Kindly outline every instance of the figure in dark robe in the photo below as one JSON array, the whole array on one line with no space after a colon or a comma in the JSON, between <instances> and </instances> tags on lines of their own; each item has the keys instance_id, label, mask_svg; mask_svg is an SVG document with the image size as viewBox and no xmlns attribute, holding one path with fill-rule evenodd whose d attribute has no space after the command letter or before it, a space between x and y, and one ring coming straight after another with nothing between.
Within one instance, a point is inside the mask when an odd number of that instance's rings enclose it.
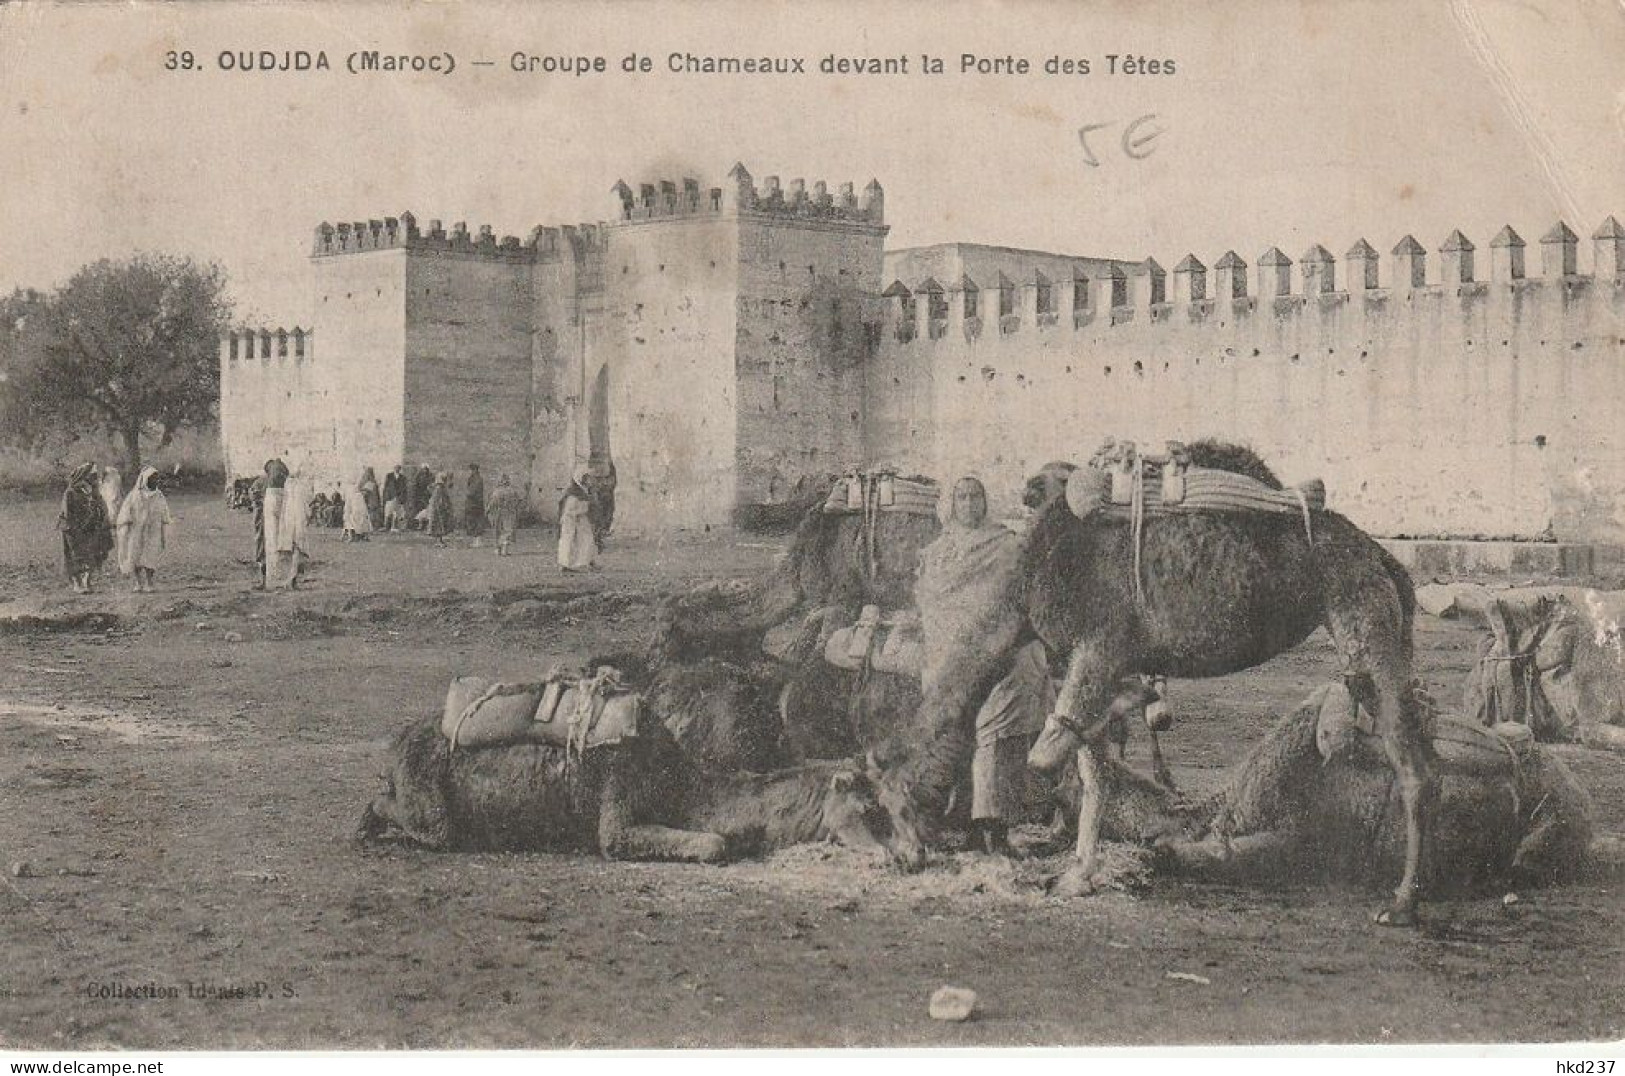
<instances>
[{"instance_id":1,"label":"figure in dark robe","mask_svg":"<svg viewBox=\"0 0 1625 1076\"><path fill-rule=\"evenodd\" d=\"M485 507L486 503L485 485L478 464L471 464L465 483L464 496L463 529L469 536L477 538L483 536L487 527Z\"/></svg>"},{"instance_id":2,"label":"figure in dark robe","mask_svg":"<svg viewBox=\"0 0 1625 1076\"><path fill-rule=\"evenodd\" d=\"M589 497L589 515L596 547L602 551L612 528L615 509L615 490L617 482L616 471L613 462L609 462L604 473L590 472L584 479Z\"/></svg>"},{"instance_id":3,"label":"figure in dark robe","mask_svg":"<svg viewBox=\"0 0 1625 1076\"><path fill-rule=\"evenodd\" d=\"M384 526L393 532L400 531L410 522L409 501L409 481L402 466L398 465L386 475L383 492L384 506Z\"/></svg>"},{"instance_id":4,"label":"figure in dark robe","mask_svg":"<svg viewBox=\"0 0 1625 1076\"><path fill-rule=\"evenodd\" d=\"M432 488L429 500L427 529L429 534L436 539L438 545L444 546L453 526L453 519L451 493L451 474L447 472L438 476Z\"/></svg>"},{"instance_id":5,"label":"figure in dark robe","mask_svg":"<svg viewBox=\"0 0 1625 1076\"><path fill-rule=\"evenodd\" d=\"M113 531L106 504L97 485L97 471L94 463L84 463L70 475L62 499L58 527L62 535L65 569L75 593L89 593L92 589L92 576L103 564L114 547Z\"/></svg>"}]
</instances>

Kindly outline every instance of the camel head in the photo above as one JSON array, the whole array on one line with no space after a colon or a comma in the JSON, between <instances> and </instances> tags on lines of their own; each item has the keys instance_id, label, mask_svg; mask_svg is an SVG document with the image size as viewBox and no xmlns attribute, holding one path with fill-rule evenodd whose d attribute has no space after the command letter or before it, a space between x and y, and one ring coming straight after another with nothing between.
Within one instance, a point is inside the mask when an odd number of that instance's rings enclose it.
<instances>
[{"instance_id":1,"label":"camel head","mask_svg":"<svg viewBox=\"0 0 1625 1076\"><path fill-rule=\"evenodd\" d=\"M880 801L875 783L861 762L844 762L832 773L825 795L819 833L823 839L884 858L891 853L886 841L891 833L890 821Z\"/></svg>"},{"instance_id":2,"label":"camel head","mask_svg":"<svg viewBox=\"0 0 1625 1076\"><path fill-rule=\"evenodd\" d=\"M1562 595L1543 595L1525 607L1495 600L1486 612L1496 642L1495 657L1509 663L1513 678L1530 682L1545 699L1538 698L1533 690L1511 691L1503 701L1509 711L1501 719L1542 727L1555 718L1560 727L1575 721L1585 708L1572 673L1579 631L1577 612ZM1543 703L1553 712L1554 718L1529 711Z\"/></svg>"},{"instance_id":3,"label":"camel head","mask_svg":"<svg viewBox=\"0 0 1625 1076\"><path fill-rule=\"evenodd\" d=\"M1028 755L1028 766L1041 773L1053 773L1066 764L1085 743L1100 740L1110 725L1137 716L1155 731L1162 731L1171 726L1172 720L1165 701L1165 678L1160 676L1131 676L1123 679L1103 721L1091 722L1063 713L1051 713Z\"/></svg>"},{"instance_id":4,"label":"camel head","mask_svg":"<svg viewBox=\"0 0 1625 1076\"><path fill-rule=\"evenodd\" d=\"M925 865L928 835L924 817L898 767L872 749L865 757L865 775L876 796L877 803L890 829L887 845L893 863L902 870L911 872L921 869Z\"/></svg>"},{"instance_id":5,"label":"camel head","mask_svg":"<svg viewBox=\"0 0 1625 1076\"><path fill-rule=\"evenodd\" d=\"M1076 465L1067 462L1056 461L1047 464L1026 481L1022 503L1037 515L1055 501L1064 498L1068 479L1072 472L1076 470Z\"/></svg>"}]
</instances>

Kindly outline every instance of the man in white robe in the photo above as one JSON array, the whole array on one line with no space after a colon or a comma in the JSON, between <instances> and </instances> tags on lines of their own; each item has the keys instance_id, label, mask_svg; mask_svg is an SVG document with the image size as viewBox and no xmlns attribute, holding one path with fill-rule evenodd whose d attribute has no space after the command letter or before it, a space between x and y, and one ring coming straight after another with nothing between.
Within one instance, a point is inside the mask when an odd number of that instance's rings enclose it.
<instances>
[{"instance_id":1,"label":"man in white robe","mask_svg":"<svg viewBox=\"0 0 1625 1076\"><path fill-rule=\"evenodd\" d=\"M590 516L591 499L587 489L588 472L584 469L566 490L559 504L559 529L558 560L562 573L596 570L597 549Z\"/></svg>"}]
</instances>

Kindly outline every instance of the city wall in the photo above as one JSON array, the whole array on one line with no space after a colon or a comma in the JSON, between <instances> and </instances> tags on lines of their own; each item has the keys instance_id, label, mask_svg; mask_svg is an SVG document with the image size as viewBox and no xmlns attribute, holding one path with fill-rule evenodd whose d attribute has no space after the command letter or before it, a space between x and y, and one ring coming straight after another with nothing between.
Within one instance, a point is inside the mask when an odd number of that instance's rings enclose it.
<instances>
[{"instance_id":1,"label":"city wall","mask_svg":"<svg viewBox=\"0 0 1625 1076\"><path fill-rule=\"evenodd\" d=\"M321 399L313 330L298 328L243 328L230 332L221 342L222 381L219 409L223 460L228 476L258 474L267 459L287 453L294 446L329 441L329 416L315 414L308 401Z\"/></svg>"},{"instance_id":2,"label":"city wall","mask_svg":"<svg viewBox=\"0 0 1625 1076\"><path fill-rule=\"evenodd\" d=\"M1152 259L1137 276L1114 270L1059 286L1032 278L977 285L974 317L966 317L966 289L956 283L934 298L913 281L891 281L879 347L868 368L866 437L868 461L943 476L982 475L998 510L1013 508L1024 477L1051 459L1085 460L1106 435L1148 441L1218 436L1250 442L1289 480L1324 477L1332 505L1377 534L1625 542L1625 447L1619 421L1625 390L1625 235L1611 218L1592 238L1592 273L1579 273L1580 241L1561 224L1531 250L1508 228L1481 251L1457 232L1432 256L1408 236L1382 258L1362 240L1339 261L1318 245L1295 261L1273 248L1250 266L1230 251L1210 269L1191 255L1168 274Z\"/></svg>"},{"instance_id":3,"label":"city wall","mask_svg":"<svg viewBox=\"0 0 1625 1076\"><path fill-rule=\"evenodd\" d=\"M582 369L584 408L578 408L578 423L588 423L587 445L591 446L590 417L595 404L605 418L607 451L617 467L617 529L645 531L726 523L732 506L736 428L734 342L737 327L738 227L732 220L696 214L608 228L601 313L588 317Z\"/></svg>"},{"instance_id":4,"label":"city wall","mask_svg":"<svg viewBox=\"0 0 1625 1076\"><path fill-rule=\"evenodd\" d=\"M746 509L788 501L808 480L854 464L862 458L863 364L874 346L884 225L883 190L873 181L859 194L852 186L765 177L759 185L742 166L733 168L724 187L705 189L691 179L630 186L617 183L621 219L606 230L601 314L588 320L583 374L589 416L595 405L594 387L607 389L607 444L618 469L617 524L631 530L729 525Z\"/></svg>"},{"instance_id":5,"label":"city wall","mask_svg":"<svg viewBox=\"0 0 1625 1076\"><path fill-rule=\"evenodd\" d=\"M238 330L222 340L222 440L232 474L256 473L265 457L296 452L318 485L407 459L461 472L470 460L526 482L545 516L574 470L615 460L619 525L629 530L717 526L793 500L809 479L865 463L936 475L981 474L999 511L1013 509L1024 476L1052 459L1084 460L1107 435L1149 442L1215 436L1251 442L1287 480L1323 477L1333 505L1378 535L1506 538L1625 543L1625 446L1617 422L1625 393L1625 231L1611 218L1583 241L1562 224L1528 245L1509 227L1481 246L1454 232L1430 252L1408 235L1381 254L1362 239L1339 257L1318 244L1294 258L1272 247L1250 262L1229 251L1209 266L1189 254L1172 267L956 243L884 253L884 192L752 177L737 165L721 188L687 181L614 187L619 218L607 224L535 229L526 240L402 217L318 227L312 256L320 352L312 330Z\"/></svg>"}]
</instances>

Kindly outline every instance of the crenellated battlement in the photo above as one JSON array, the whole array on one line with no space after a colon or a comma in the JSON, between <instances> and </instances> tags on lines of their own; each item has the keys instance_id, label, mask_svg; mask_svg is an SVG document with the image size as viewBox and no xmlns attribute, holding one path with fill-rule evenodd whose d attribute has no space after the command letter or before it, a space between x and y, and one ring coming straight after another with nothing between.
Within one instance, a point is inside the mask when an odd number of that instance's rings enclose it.
<instances>
[{"instance_id":1,"label":"crenellated battlement","mask_svg":"<svg viewBox=\"0 0 1625 1076\"><path fill-rule=\"evenodd\" d=\"M311 329L240 326L220 336L221 424L229 465L250 474L267 456L302 446L323 475L345 476L402 459L454 459L477 444L482 464L526 475L545 494L584 457L616 452L629 525L714 525L742 506L781 505L808 476L876 461L942 476L980 474L994 502L1010 503L1036 466L1090 450L1103 434L1129 430L1150 441L1216 434L1250 442L1291 477L1322 476L1338 510L1375 533L1625 541L1625 442L1616 413L1625 393L1625 228L1612 216L1594 230L1503 228L1492 236L1439 227L1437 234L1195 253L1170 251L1133 261L961 242L887 251L883 188L753 175L739 164L715 187L695 176L615 183L607 223L541 224L516 238L484 225L420 220L411 213L317 226L312 251L325 354L316 364Z\"/></svg>"},{"instance_id":2,"label":"crenellated battlement","mask_svg":"<svg viewBox=\"0 0 1625 1076\"><path fill-rule=\"evenodd\" d=\"M1611 215L1591 236L1593 273L1578 273L1580 238L1562 221L1541 236L1538 277L1527 273L1526 242L1508 225L1490 241L1487 271L1474 243L1458 229L1443 239L1433 259L1417 239L1407 234L1392 246L1385 269L1377 251L1362 237L1345 252L1340 280L1337 258L1317 242L1295 261L1276 246L1262 252L1252 267L1232 249L1215 261L1210 282L1208 267L1192 253L1176 263L1171 284L1161 264L1151 257L1129 272L1116 265L1086 275L1081 269L1069 280L1053 280L1038 268L1012 278L1003 270L982 281L966 276L945 285L932 278L911 281L894 280L883 290L892 337L903 343L1047 330L1058 326L1107 328L1130 323L1221 322L1249 316L1261 308L1281 319L1303 310L1355 305L1362 309L1378 309L1395 300L1415 301L1425 295L1496 296L1519 295L1545 289L1571 297L1591 286L1609 286L1625 292L1625 228Z\"/></svg>"},{"instance_id":3,"label":"crenellated battlement","mask_svg":"<svg viewBox=\"0 0 1625 1076\"><path fill-rule=\"evenodd\" d=\"M811 222L879 226L884 224L884 194L880 184L874 179L858 194L850 182L842 183L833 194L824 180L816 180L810 187L800 177L783 186L778 176L766 176L758 186L745 166L739 162L728 173L724 186L704 188L693 178L642 183L635 189L623 180L617 182L611 191L617 198L620 222L633 222L686 217L749 214L774 216Z\"/></svg>"},{"instance_id":4,"label":"crenellated battlement","mask_svg":"<svg viewBox=\"0 0 1625 1076\"><path fill-rule=\"evenodd\" d=\"M358 222L321 223L315 227L312 258L397 249L419 252L449 253L522 263L534 261L538 255L536 231L528 242L511 235L498 237L491 225L480 224L472 232L466 222L454 222L448 230L440 219L429 220L426 228L420 228L416 217L409 211L398 216Z\"/></svg>"},{"instance_id":5,"label":"crenellated battlement","mask_svg":"<svg viewBox=\"0 0 1625 1076\"><path fill-rule=\"evenodd\" d=\"M304 363L314 360L314 329L297 328L271 328L239 327L220 334L220 353L222 361L229 363L250 361Z\"/></svg>"}]
</instances>

